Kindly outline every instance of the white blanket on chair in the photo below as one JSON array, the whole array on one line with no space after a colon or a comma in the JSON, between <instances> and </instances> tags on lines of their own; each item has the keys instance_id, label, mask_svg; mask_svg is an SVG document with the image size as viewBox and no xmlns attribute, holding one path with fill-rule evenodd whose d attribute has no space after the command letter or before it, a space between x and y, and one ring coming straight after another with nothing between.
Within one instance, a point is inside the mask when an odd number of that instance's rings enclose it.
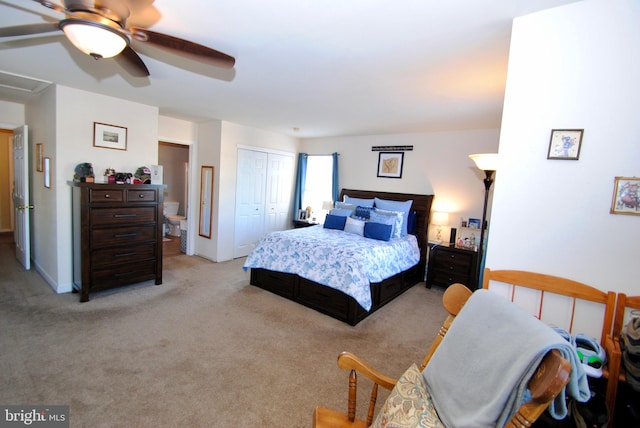
<instances>
[{"instance_id":1,"label":"white blanket on chair","mask_svg":"<svg viewBox=\"0 0 640 428\"><path fill-rule=\"evenodd\" d=\"M579 401L587 401L590 396L589 386L583 369L579 362L574 348L551 328L506 299L488 290L478 290L472 295L454 321L423 373L439 417L446 426L458 428L503 427L518 409L527 391L527 384L545 354L552 349L557 349L572 365L570 383L558 396L549 409L554 417L561 418L567 415L565 391Z\"/></svg>"}]
</instances>

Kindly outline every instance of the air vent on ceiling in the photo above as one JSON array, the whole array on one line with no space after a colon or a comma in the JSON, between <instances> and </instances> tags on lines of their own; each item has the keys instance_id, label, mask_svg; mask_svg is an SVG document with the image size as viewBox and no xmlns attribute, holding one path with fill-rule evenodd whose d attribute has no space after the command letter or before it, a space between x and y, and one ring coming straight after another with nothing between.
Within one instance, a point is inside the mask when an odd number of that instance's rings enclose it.
<instances>
[{"instance_id":1,"label":"air vent on ceiling","mask_svg":"<svg viewBox=\"0 0 640 428\"><path fill-rule=\"evenodd\" d=\"M26 93L36 94L52 84L52 82L29 77L16 74L0 70L0 88L12 89Z\"/></svg>"}]
</instances>

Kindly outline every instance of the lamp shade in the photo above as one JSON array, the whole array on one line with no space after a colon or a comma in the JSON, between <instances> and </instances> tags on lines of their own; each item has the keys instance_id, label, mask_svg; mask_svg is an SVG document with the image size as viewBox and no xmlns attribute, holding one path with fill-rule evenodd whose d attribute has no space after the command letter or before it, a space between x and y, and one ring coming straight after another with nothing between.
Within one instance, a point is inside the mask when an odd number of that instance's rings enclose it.
<instances>
[{"instance_id":1,"label":"lamp shade","mask_svg":"<svg viewBox=\"0 0 640 428\"><path fill-rule=\"evenodd\" d=\"M496 171L498 166L498 153L486 153L484 154L473 154L468 156L475 162L477 167L481 170L486 171Z\"/></svg>"},{"instance_id":2,"label":"lamp shade","mask_svg":"<svg viewBox=\"0 0 640 428\"><path fill-rule=\"evenodd\" d=\"M432 212L431 224L441 226L447 226L449 223L449 214L445 212Z\"/></svg>"},{"instance_id":3,"label":"lamp shade","mask_svg":"<svg viewBox=\"0 0 640 428\"><path fill-rule=\"evenodd\" d=\"M89 55L96 57L109 58L118 54L126 47L128 42L124 36L106 26L90 22L67 20L61 23L62 29L67 37L76 48Z\"/></svg>"},{"instance_id":4,"label":"lamp shade","mask_svg":"<svg viewBox=\"0 0 640 428\"><path fill-rule=\"evenodd\" d=\"M330 211L333 207L333 201L323 201L322 206L322 210Z\"/></svg>"}]
</instances>

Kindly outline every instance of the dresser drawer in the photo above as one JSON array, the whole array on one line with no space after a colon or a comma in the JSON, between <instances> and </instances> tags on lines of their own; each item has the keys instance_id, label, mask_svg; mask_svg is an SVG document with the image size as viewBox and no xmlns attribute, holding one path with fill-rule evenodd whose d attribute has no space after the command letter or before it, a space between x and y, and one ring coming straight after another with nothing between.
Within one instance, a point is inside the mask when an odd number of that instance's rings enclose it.
<instances>
[{"instance_id":1,"label":"dresser drawer","mask_svg":"<svg viewBox=\"0 0 640 428\"><path fill-rule=\"evenodd\" d=\"M431 279L431 284L446 287L454 283L461 283L467 287L471 287L471 283L470 276L466 274L461 274L457 272L451 272L439 270L433 272Z\"/></svg>"},{"instance_id":2,"label":"dresser drawer","mask_svg":"<svg viewBox=\"0 0 640 428\"><path fill-rule=\"evenodd\" d=\"M157 192L154 190L146 190L144 189L140 190L134 189L127 189L127 200L129 203L144 202L156 202L157 198Z\"/></svg>"},{"instance_id":3,"label":"dresser drawer","mask_svg":"<svg viewBox=\"0 0 640 428\"><path fill-rule=\"evenodd\" d=\"M117 264L153 259L157 257L156 244L141 244L136 246L127 246L104 248L96 250L92 253L91 258L92 262L91 264L94 269Z\"/></svg>"},{"instance_id":4,"label":"dresser drawer","mask_svg":"<svg viewBox=\"0 0 640 428\"><path fill-rule=\"evenodd\" d=\"M456 269L460 269L468 271L472 264L473 258L473 254L467 254L450 251L441 249L437 251L435 255L434 260L439 267L452 270Z\"/></svg>"},{"instance_id":5,"label":"dresser drawer","mask_svg":"<svg viewBox=\"0 0 640 428\"><path fill-rule=\"evenodd\" d=\"M156 275L157 264L155 260L145 261L147 262L129 263L105 269L96 269L91 272L91 289L92 291L130 284L147 280L155 279Z\"/></svg>"},{"instance_id":6,"label":"dresser drawer","mask_svg":"<svg viewBox=\"0 0 640 428\"><path fill-rule=\"evenodd\" d=\"M135 223L156 222L156 212L157 208L153 205L148 207L137 207L115 208L96 208L91 211L91 223L93 226L116 225L121 225Z\"/></svg>"},{"instance_id":7,"label":"dresser drawer","mask_svg":"<svg viewBox=\"0 0 640 428\"><path fill-rule=\"evenodd\" d=\"M91 239L93 248L102 248L117 245L131 245L147 241L155 241L157 234L156 225L143 225L145 226L120 227L105 229L93 229L91 232Z\"/></svg>"},{"instance_id":8,"label":"dresser drawer","mask_svg":"<svg viewBox=\"0 0 640 428\"><path fill-rule=\"evenodd\" d=\"M99 203L120 202L124 201L124 191L120 189L112 190L114 189L89 189L89 203Z\"/></svg>"}]
</instances>

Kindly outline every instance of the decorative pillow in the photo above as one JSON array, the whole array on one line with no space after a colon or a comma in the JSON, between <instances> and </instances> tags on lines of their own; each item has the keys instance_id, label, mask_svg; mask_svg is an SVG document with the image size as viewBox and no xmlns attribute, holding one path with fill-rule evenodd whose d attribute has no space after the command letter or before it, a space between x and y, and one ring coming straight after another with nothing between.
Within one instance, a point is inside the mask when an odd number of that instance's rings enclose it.
<instances>
[{"instance_id":1,"label":"decorative pillow","mask_svg":"<svg viewBox=\"0 0 640 428\"><path fill-rule=\"evenodd\" d=\"M364 237L364 231L365 221L349 217L346 219L346 223L344 229L345 232L356 234Z\"/></svg>"},{"instance_id":2,"label":"decorative pillow","mask_svg":"<svg viewBox=\"0 0 640 428\"><path fill-rule=\"evenodd\" d=\"M353 213L353 211L349 209L345 208L334 208L330 210L329 214L332 215L338 216L347 217L351 216Z\"/></svg>"},{"instance_id":3,"label":"decorative pillow","mask_svg":"<svg viewBox=\"0 0 640 428\"><path fill-rule=\"evenodd\" d=\"M390 241L392 234L393 226L389 224L385 224L369 221L364 224L363 236L369 238L386 241Z\"/></svg>"},{"instance_id":4,"label":"decorative pillow","mask_svg":"<svg viewBox=\"0 0 640 428\"><path fill-rule=\"evenodd\" d=\"M402 229L401 236L406 236L407 234L408 214L410 210L414 200L400 201L385 200L375 197L375 206L380 209L392 211L399 211L403 213L403 224Z\"/></svg>"},{"instance_id":5,"label":"decorative pillow","mask_svg":"<svg viewBox=\"0 0 640 428\"><path fill-rule=\"evenodd\" d=\"M324 226L322 227L329 229L343 230L344 229L347 217L328 214L325 219Z\"/></svg>"},{"instance_id":6,"label":"decorative pillow","mask_svg":"<svg viewBox=\"0 0 640 428\"><path fill-rule=\"evenodd\" d=\"M377 417L370 428L412 428L416 427L437 428L445 428L439 418L433 405L423 377L414 363L410 368L401 376L382 407Z\"/></svg>"},{"instance_id":7,"label":"decorative pillow","mask_svg":"<svg viewBox=\"0 0 640 428\"><path fill-rule=\"evenodd\" d=\"M373 207L374 205L374 199L365 199L349 197L350 196L345 195L344 198L344 202L350 204L357 205L355 206Z\"/></svg>"},{"instance_id":8,"label":"decorative pillow","mask_svg":"<svg viewBox=\"0 0 640 428\"><path fill-rule=\"evenodd\" d=\"M403 213L398 211L390 211L378 209L377 208L371 213L370 220L372 221L385 224L390 224L393 226L392 237L395 238L400 238L402 230L403 217Z\"/></svg>"},{"instance_id":9,"label":"decorative pillow","mask_svg":"<svg viewBox=\"0 0 640 428\"><path fill-rule=\"evenodd\" d=\"M363 219L368 220L370 219L370 213L376 208L370 207L357 206L355 212L353 216L359 219Z\"/></svg>"},{"instance_id":10,"label":"decorative pillow","mask_svg":"<svg viewBox=\"0 0 640 428\"><path fill-rule=\"evenodd\" d=\"M417 223L417 213L415 210L411 210L408 215L407 226L407 233L410 234L416 235Z\"/></svg>"}]
</instances>

